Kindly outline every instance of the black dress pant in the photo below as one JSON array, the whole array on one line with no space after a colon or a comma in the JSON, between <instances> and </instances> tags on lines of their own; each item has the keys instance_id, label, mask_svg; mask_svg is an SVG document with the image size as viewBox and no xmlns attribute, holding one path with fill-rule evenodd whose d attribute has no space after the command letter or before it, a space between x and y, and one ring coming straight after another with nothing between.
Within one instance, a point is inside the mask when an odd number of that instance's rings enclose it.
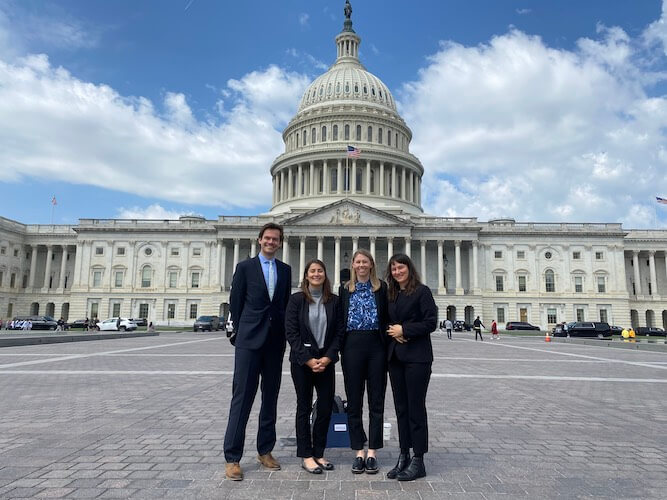
<instances>
[{"instance_id":1,"label":"black dress pant","mask_svg":"<svg viewBox=\"0 0 667 500\"><path fill-rule=\"evenodd\" d=\"M389 373L394 400L395 409L397 418L400 450L406 451L412 448L415 455L422 455L428 451L428 426L426 408L426 397L428 385L430 380L432 363L404 363L393 357L389 362Z\"/></svg>"},{"instance_id":2,"label":"black dress pant","mask_svg":"<svg viewBox=\"0 0 667 500\"><path fill-rule=\"evenodd\" d=\"M474 328L475 332L475 340L477 340L478 335L480 339L481 340L483 341L482 332L481 333L481 328Z\"/></svg>"},{"instance_id":3,"label":"black dress pant","mask_svg":"<svg viewBox=\"0 0 667 500\"><path fill-rule=\"evenodd\" d=\"M299 365L291 362L291 373L297 395L296 421L297 457L308 458L312 457L319 458L323 457L326 446L328 431L332 413L335 390L335 365L331 362L322 373L315 373L306 365ZM317 393L316 416L311 434L310 417L312 408L313 388Z\"/></svg>"},{"instance_id":4,"label":"black dress pant","mask_svg":"<svg viewBox=\"0 0 667 500\"><path fill-rule=\"evenodd\" d=\"M368 449L379 449L383 447L383 423L384 403L387 379L387 367L385 347L378 331L347 331L341 360L347 400L348 425L352 450L361 450L368 441ZM369 431L368 438L363 428L362 413L364 392L367 387L368 393L369 419Z\"/></svg>"},{"instance_id":5,"label":"black dress pant","mask_svg":"<svg viewBox=\"0 0 667 500\"><path fill-rule=\"evenodd\" d=\"M276 439L277 401L281 382L282 365L285 348L285 339L268 340L265 345L256 350L244 349L236 347L232 395L228 423L224 440L224 454L227 462L239 462L243 454L246 428L261 376L261 403L257 439L257 451L261 455L271 452L275 445Z\"/></svg>"}]
</instances>

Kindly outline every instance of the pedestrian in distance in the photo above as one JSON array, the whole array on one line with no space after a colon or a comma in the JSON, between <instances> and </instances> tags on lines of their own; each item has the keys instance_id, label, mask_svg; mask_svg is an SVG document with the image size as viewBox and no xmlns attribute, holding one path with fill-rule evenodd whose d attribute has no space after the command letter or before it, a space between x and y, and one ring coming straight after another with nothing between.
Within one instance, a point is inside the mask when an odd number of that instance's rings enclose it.
<instances>
[{"instance_id":1,"label":"pedestrian in distance","mask_svg":"<svg viewBox=\"0 0 667 500\"><path fill-rule=\"evenodd\" d=\"M480 316L477 316L473 323L473 328L475 332L475 338L476 342L477 340L478 335L480 340L483 341L483 339L481 329L482 327L486 328L481 321L479 317Z\"/></svg>"},{"instance_id":2,"label":"pedestrian in distance","mask_svg":"<svg viewBox=\"0 0 667 500\"><path fill-rule=\"evenodd\" d=\"M491 325L491 327L492 339L496 340L499 339L499 334L497 324L495 319L493 319Z\"/></svg>"},{"instance_id":3,"label":"pedestrian in distance","mask_svg":"<svg viewBox=\"0 0 667 500\"><path fill-rule=\"evenodd\" d=\"M448 317L445 321L445 329L449 340L452 340L452 334L453 324L452 322Z\"/></svg>"},{"instance_id":4,"label":"pedestrian in distance","mask_svg":"<svg viewBox=\"0 0 667 500\"><path fill-rule=\"evenodd\" d=\"M324 457L335 392L335 364L339 358L339 349L344 333L344 326L339 297L332 293L331 286L324 263L315 258L306 264L299 291L290 296L285 315L285 334L290 347L290 369L297 397L296 420L297 456L302 458L302 468L313 475L334 469L334 465ZM317 391L316 417L311 430L310 420L312 409L313 390Z\"/></svg>"},{"instance_id":5,"label":"pedestrian in distance","mask_svg":"<svg viewBox=\"0 0 667 500\"><path fill-rule=\"evenodd\" d=\"M291 292L291 267L275 258L282 244L284 235L282 226L274 223L266 223L261 229L257 240L260 248L259 255L241 262L237 265L232 281L230 296L230 314L235 328L229 340L235 347L234 370L231 400L227 427L224 439L225 473L228 480L239 481L244 478L240 463L244 448L246 428L261 378L261 403L256 444L258 461L269 470L280 470L281 465L271 454L276 442L277 404L281 381L282 365L286 345L285 334L285 311Z\"/></svg>"},{"instance_id":6,"label":"pedestrian in distance","mask_svg":"<svg viewBox=\"0 0 667 500\"><path fill-rule=\"evenodd\" d=\"M428 452L428 425L426 407L426 396L432 370L433 352L430 335L437 325L438 310L429 287L421 283L419 275L410 257L404 254L396 254L390 258L387 270L389 324L387 332L391 340L388 345L388 367L398 425L400 453L397 463L387 474L387 478L402 481L411 481L425 476L424 454ZM410 458L410 448L414 454Z\"/></svg>"},{"instance_id":7,"label":"pedestrian in distance","mask_svg":"<svg viewBox=\"0 0 667 500\"><path fill-rule=\"evenodd\" d=\"M345 328L341 361L347 400L348 426L350 437L350 447L357 452L351 470L353 474L377 474L379 470L376 451L383 447L383 426L384 406L387 378L386 346L388 339L386 332L387 320L387 292L386 283L377 278L375 263L372 254L364 249L359 249L353 255L350 270L350 281L340 286L339 295L342 305ZM363 421L363 395L367 390L369 420L368 435L364 432Z\"/></svg>"}]
</instances>

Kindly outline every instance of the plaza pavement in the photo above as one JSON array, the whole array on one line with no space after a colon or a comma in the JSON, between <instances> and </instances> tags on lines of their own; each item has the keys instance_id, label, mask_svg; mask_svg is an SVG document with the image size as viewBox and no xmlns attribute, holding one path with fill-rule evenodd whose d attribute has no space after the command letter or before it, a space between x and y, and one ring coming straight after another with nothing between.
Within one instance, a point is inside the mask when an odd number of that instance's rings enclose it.
<instances>
[{"instance_id":1,"label":"plaza pavement","mask_svg":"<svg viewBox=\"0 0 667 500\"><path fill-rule=\"evenodd\" d=\"M390 388L387 392L385 420L393 424L391 438L379 455L381 474L353 476L349 471L353 454L347 449L328 450L327 455L338 468L318 477L304 472L288 438L273 451L284 470L273 473L260 468L255 459L258 400L251 416L243 461L244 482L225 481L222 445L230 397L234 350L221 334L163 333L157 337L1 348L0 353L0 499L20 498L355 499L665 498L667 494L667 353L565 343L545 343L541 337L523 338L504 336L498 341L475 342L469 333L455 333L453 342L440 333L432 334L436 358L428 396L430 451L426 457L427 477L408 484L387 480L384 475L396 460L398 443ZM294 437L295 398L286 355L277 429L279 438ZM337 393L344 393L338 366Z\"/></svg>"}]
</instances>

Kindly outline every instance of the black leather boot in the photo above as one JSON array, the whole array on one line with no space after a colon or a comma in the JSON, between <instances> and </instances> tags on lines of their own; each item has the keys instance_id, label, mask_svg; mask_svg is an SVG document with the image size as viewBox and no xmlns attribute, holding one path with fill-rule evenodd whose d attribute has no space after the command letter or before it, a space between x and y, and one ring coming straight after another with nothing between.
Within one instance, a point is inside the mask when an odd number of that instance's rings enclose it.
<instances>
[{"instance_id":1,"label":"black leather boot","mask_svg":"<svg viewBox=\"0 0 667 500\"><path fill-rule=\"evenodd\" d=\"M400 453L398 459L398 460L394 468L387 472L386 477L389 479L395 479L399 473L405 470L410 464L411 459L409 453Z\"/></svg>"},{"instance_id":2,"label":"black leather boot","mask_svg":"<svg viewBox=\"0 0 667 500\"><path fill-rule=\"evenodd\" d=\"M398 474L396 478L399 481L412 481L419 478L427 476L426 475L423 459L423 457L412 457L410 464L406 469Z\"/></svg>"}]
</instances>

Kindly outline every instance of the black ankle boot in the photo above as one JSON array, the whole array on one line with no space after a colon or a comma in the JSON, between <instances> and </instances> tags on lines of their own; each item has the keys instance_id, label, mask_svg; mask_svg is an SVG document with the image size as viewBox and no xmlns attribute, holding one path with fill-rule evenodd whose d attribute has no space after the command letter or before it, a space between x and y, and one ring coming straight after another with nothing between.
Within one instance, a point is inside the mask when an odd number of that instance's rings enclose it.
<instances>
[{"instance_id":1,"label":"black ankle boot","mask_svg":"<svg viewBox=\"0 0 667 500\"><path fill-rule=\"evenodd\" d=\"M411 481L426 476L426 473L423 460L423 457L416 457L416 456L412 458L409 466L403 471L398 474L396 478L399 481Z\"/></svg>"},{"instance_id":2,"label":"black ankle boot","mask_svg":"<svg viewBox=\"0 0 667 500\"><path fill-rule=\"evenodd\" d=\"M387 472L386 478L391 479L395 479L399 473L405 470L410 464L410 457L409 453L401 453L396 464L394 468Z\"/></svg>"}]
</instances>

